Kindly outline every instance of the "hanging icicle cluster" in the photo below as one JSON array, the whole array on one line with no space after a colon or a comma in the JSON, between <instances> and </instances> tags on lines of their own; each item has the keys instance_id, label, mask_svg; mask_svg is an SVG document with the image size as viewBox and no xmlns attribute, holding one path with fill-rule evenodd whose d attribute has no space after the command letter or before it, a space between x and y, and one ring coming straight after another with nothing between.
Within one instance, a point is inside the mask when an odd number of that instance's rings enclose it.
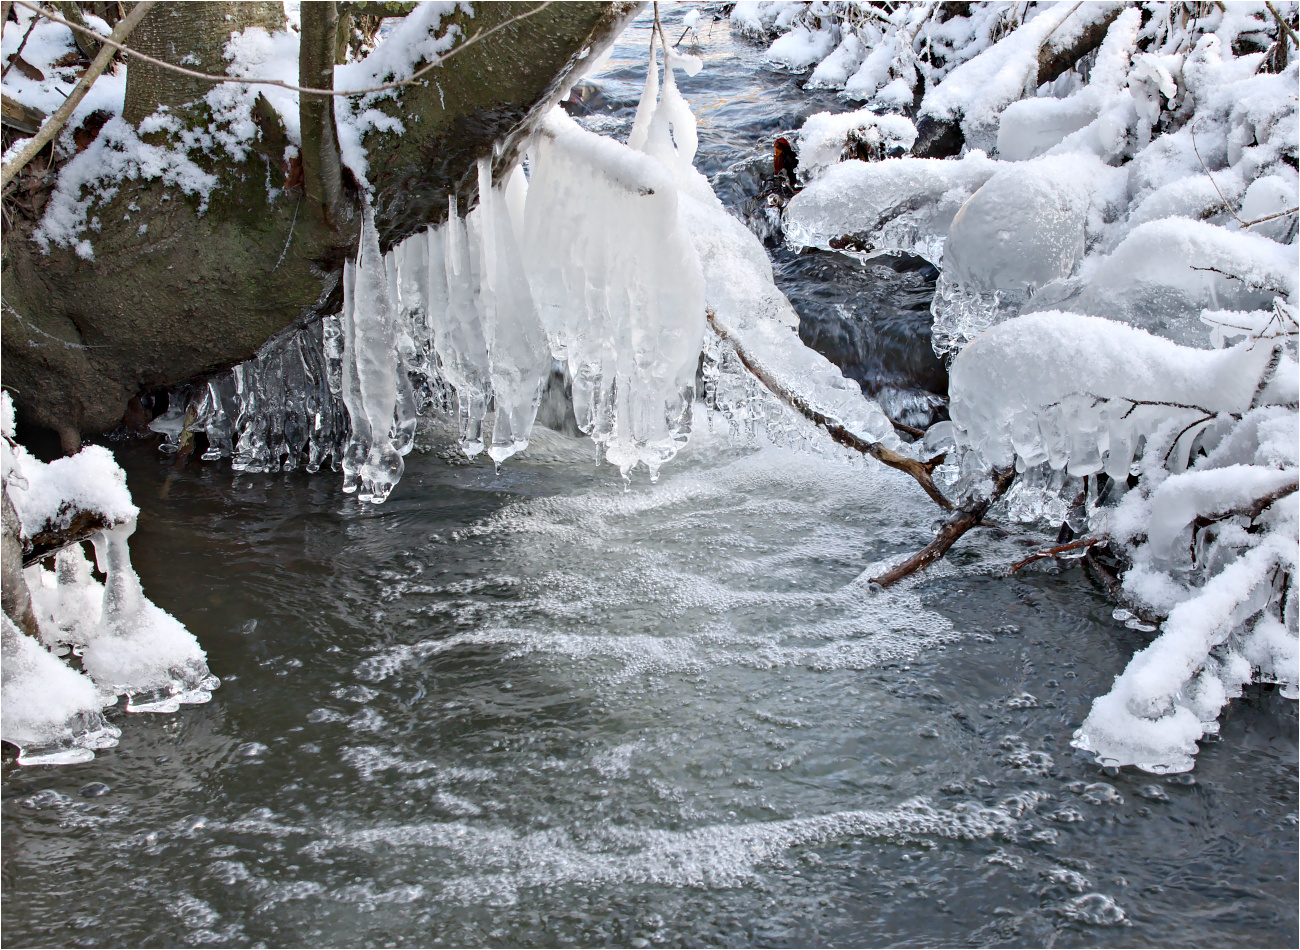
<instances>
[{"instance_id":1,"label":"hanging icicle cluster","mask_svg":"<svg viewBox=\"0 0 1300 950\"><path fill-rule=\"evenodd\" d=\"M344 268L344 312L275 345L202 392L192 429L208 433L208 459L228 455L240 471L295 469L305 453L309 472L327 463L344 472L344 490L380 504L400 479L420 410L454 390L461 448L471 457L485 450L497 466L527 446L543 391L556 360L570 377L577 422L625 476L640 462L655 476L686 440L705 323L704 283L696 250L678 215L678 188L698 188L692 163L696 142L694 119L667 69L661 94L653 47L649 75L628 146L583 130L558 109L546 118L529 153L529 177L520 165L494 185L491 158L479 159L479 205L462 217L453 194L445 223L412 236L383 257L371 208L365 207L359 255ZM670 65L698 68L698 60L669 54Z\"/></svg>"}]
</instances>

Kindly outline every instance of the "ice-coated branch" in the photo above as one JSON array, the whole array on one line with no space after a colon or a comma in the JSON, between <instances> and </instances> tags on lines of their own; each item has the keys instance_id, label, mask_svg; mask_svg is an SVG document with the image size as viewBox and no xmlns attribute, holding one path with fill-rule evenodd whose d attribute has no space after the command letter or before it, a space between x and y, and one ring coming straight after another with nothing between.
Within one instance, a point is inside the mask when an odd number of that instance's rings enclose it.
<instances>
[{"instance_id":1,"label":"ice-coated branch","mask_svg":"<svg viewBox=\"0 0 1300 950\"><path fill-rule=\"evenodd\" d=\"M1068 543L1041 550L1013 564L1007 571L1008 575L1014 574L1030 564L1043 559L1082 549L1086 551L1094 546L1109 543L1109 538L1105 535L1080 538Z\"/></svg>"},{"instance_id":2,"label":"ice-coated branch","mask_svg":"<svg viewBox=\"0 0 1300 950\"><path fill-rule=\"evenodd\" d=\"M888 587L907 577L924 569L944 556L954 543L970 530L980 524L985 514L1006 492L1014 481L1016 474L1014 468L995 469L992 474L992 483L986 495L969 500L956 510L956 514L939 529L934 540L923 549L881 575L870 579L870 583L884 587Z\"/></svg>"},{"instance_id":3,"label":"ice-coated branch","mask_svg":"<svg viewBox=\"0 0 1300 950\"><path fill-rule=\"evenodd\" d=\"M1300 487L1294 479L1291 483L1247 502L1218 511L1197 516L1193 523L1199 529L1232 517L1246 517L1253 521L1278 501L1296 493Z\"/></svg>"},{"instance_id":4,"label":"ice-coated branch","mask_svg":"<svg viewBox=\"0 0 1300 950\"><path fill-rule=\"evenodd\" d=\"M925 462L912 459L895 452L879 443L863 439L812 406L801 396L775 380L752 355L746 352L740 340L720 325L710 310L707 315L710 324L718 336L733 347L742 365L772 393L796 411L825 430L835 442L868 455L888 466L904 472L916 480L935 503L946 510L952 511L956 508L939 490L933 481L932 474L935 468L944 461L945 455L941 454Z\"/></svg>"}]
</instances>

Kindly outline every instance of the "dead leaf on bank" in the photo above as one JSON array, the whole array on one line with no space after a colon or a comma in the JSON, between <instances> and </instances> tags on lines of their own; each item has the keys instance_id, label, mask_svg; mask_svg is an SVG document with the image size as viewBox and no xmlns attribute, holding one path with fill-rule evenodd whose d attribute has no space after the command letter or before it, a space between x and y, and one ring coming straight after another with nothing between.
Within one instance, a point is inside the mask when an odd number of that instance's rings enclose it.
<instances>
[{"instance_id":1,"label":"dead leaf on bank","mask_svg":"<svg viewBox=\"0 0 1300 950\"><path fill-rule=\"evenodd\" d=\"M304 177L302 163L300 156L295 155L289 160L284 187L286 191L303 186Z\"/></svg>"},{"instance_id":2,"label":"dead leaf on bank","mask_svg":"<svg viewBox=\"0 0 1300 950\"><path fill-rule=\"evenodd\" d=\"M10 64L25 76L30 79L36 81L44 81L46 77L42 71L27 61L20 55L16 53L10 57Z\"/></svg>"},{"instance_id":3,"label":"dead leaf on bank","mask_svg":"<svg viewBox=\"0 0 1300 950\"><path fill-rule=\"evenodd\" d=\"M57 69L88 65L84 56L78 51L73 51L66 54L51 64L51 67Z\"/></svg>"},{"instance_id":4,"label":"dead leaf on bank","mask_svg":"<svg viewBox=\"0 0 1300 950\"><path fill-rule=\"evenodd\" d=\"M92 143L111 116L106 110L97 110L86 117L73 133L73 137L77 153L81 152Z\"/></svg>"}]
</instances>

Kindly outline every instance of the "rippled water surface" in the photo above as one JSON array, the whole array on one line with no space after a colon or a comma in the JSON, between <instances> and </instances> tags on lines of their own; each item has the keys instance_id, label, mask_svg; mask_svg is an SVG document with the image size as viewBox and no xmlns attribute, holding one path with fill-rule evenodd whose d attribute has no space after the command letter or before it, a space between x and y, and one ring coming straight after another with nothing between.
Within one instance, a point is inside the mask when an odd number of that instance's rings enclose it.
<instances>
[{"instance_id":1,"label":"rippled water surface","mask_svg":"<svg viewBox=\"0 0 1300 950\"><path fill-rule=\"evenodd\" d=\"M174 478L148 444L116 446L143 516L131 550L148 595L196 632L223 683L210 704L169 715L112 713L124 730L121 745L78 767L3 770L3 929L7 946L221 945L316 946L1024 945L1293 946L1297 943L1296 706L1265 690L1235 701L1191 776L1109 775L1071 752L1070 734L1140 643L1078 571L997 576L1034 539L977 531L918 582L879 594L859 579L871 564L926 542L937 509L901 475L732 439L721 422L698 433L655 485L639 477L628 492L585 442L542 432L530 453L494 475L490 464L456 462L440 432L429 431L395 494L380 508L361 509L332 476L232 476L227 466L195 462ZM817 104L773 72L721 22L705 31L706 71L681 84L701 115L702 165L712 174L759 155ZM843 262L777 262L806 317L816 296L874 321L861 333L884 375L910 363L887 350L915 305L912 278L845 274ZM636 70L613 60L607 94L631 99ZM645 30L625 36L618 55L640 57Z\"/></svg>"}]
</instances>

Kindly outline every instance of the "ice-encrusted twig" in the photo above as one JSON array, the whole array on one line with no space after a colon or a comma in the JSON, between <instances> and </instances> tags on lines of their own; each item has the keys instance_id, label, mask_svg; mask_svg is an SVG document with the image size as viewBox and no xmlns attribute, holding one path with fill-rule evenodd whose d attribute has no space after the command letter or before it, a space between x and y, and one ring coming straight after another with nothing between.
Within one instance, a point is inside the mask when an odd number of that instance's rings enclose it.
<instances>
[{"instance_id":1,"label":"ice-encrusted twig","mask_svg":"<svg viewBox=\"0 0 1300 950\"><path fill-rule=\"evenodd\" d=\"M1032 563L1050 557L1055 557L1065 553L1082 549L1086 551L1094 546L1105 544L1109 542L1109 537L1105 535L1099 536L1089 536L1077 539L1071 542L1040 550L1012 565L1007 571L1008 575L1013 574Z\"/></svg>"},{"instance_id":2,"label":"ice-encrusted twig","mask_svg":"<svg viewBox=\"0 0 1300 950\"><path fill-rule=\"evenodd\" d=\"M812 406L803 397L777 382L743 347L739 339L717 322L711 310L706 314L710 325L720 338L732 346L741 364L773 394L826 431L834 441L868 455L888 466L904 472L914 478L932 500L946 510L955 510L955 506L939 491L932 478L932 472L946 457L942 454L924 462L909 458L893 451L879 443L865 440Z\"/></svg>"}]
</instances>

